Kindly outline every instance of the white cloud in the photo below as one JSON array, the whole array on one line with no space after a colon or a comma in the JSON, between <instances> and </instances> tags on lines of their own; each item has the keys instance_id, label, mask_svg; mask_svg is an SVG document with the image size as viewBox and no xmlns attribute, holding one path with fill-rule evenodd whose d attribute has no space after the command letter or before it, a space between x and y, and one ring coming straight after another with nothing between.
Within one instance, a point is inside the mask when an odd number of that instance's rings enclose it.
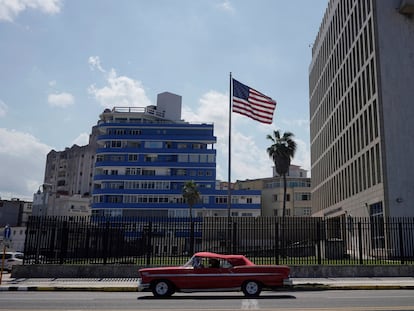
<instances>
[{"instance_id":1,"label":"white cloud","mask_svg":"<svg viewBox=\"0 0 414 311\"><path fill-rule=\"evenodd\" d=\"M60 12L62 4L62 0L0 0L0 21L6 21L11 22L22 12L28 9L38 10L43 13L52 15Z\"/></svg>"},{"instance_id":2,"label":"white cloud","mask_svg":"<svg viewBox=\"0 0 414 311\"><path fill-rule=\"evenodd\" d=\"M105 71L101 65L99 56L90 56L88 60L89 65L91 70L95 70L96 69L102 72L106 72Z\"/></svg>"},{"instance_id":3,"label":"white cloud","mask_svg":"<svg viewBox=\"0 0 414 311\"><path fill-rule=\"evenodd\" d=\"M309 120L283 120L282 122L290 127L299 127L307 131L309 131L310 125Z\"/></svg>"},{"instance_id":4,"label":"white cloud","mask_svg":"<svg viewBox=\"0 0 414 311\"><path fill-rule=\"evenodd\" d=\"M33 195L37 190L39 186L43 181L44 175L44 169L46 161L46 155L52 148L40 142L31 134L0 128L0 163L8 165L0 165L0 188L3 192L0 195L3 198L10 198L15 197L33 200Z\"/></svg>"},{"instance_id":5,"label":"white cloud","mask_svg":"<svg viewBox=\"0 0 414 311\"><path fill-rule=\"evenodd\" d=\"M273 163L266 152L269 142L265 136L274 130L273 125L268 125L257 122L238 114L232 113L231 158L231 181L239 180L263 178L272 176L272 171ZM217 143L215 147L217 151L217 178L224 181L228 179L228 134L229 122L228 116L229 110L229 102L228 95L214 91L209 91L200 98L197 110L193 111L184 105L183 110L183 119L190 122L210 122L214 123L214 133L217 137ZM292 164L298 165L309 171L310 169L310 156L309 145L304 141L295 137L297 148ZM308 121L295 121L293 125L304 127L308 125Z\"/></svg>"},{"instance_id":6,"label":"white cloud","mask_svg":"<svg viewBox=\"0 0 414 311\"><path fill-rule=\"evenodd\" d=\"M91 85L88 89L89 93L94 96L97 101L105 108L117 106L126 107L142 107L151 105L151 101L147 97L141 82L125 76L118 76L115 70L113 68L106 76L107 86L98 89L95 85Z\"/></svg>"},{"instance_id":7,"label":"white cloud","mask_svg":"<svg viewBox=\"0 0 414 311\"><path fill-rule=\"evenodd\" d=\"M71 94L64 92L57 94L49 94L48 97L48 102L50 106L55 107L59 107L64 108L74 104L74 98Z\"/></svg>"},{"instance_id":8,"label":"white cloud","mask_svg":"<svg viewBox=\"0 0 414 311\"><path fill-rule=\"evenodd\" d=\"M311 169L310 160L310 144L309 139L306 141L298 137L300 133L300 137L309 137L309 133L310 129L309 120L287 120L285 119L280 122L286 125L287 129L293 128L295 130L288 130L295 135L294 138L297 144L297 148L294 159L293 159L292 163L300 166L304 169L308 170L308 177L310 174L310 167Z\"/></svg>"},{"instance_id":9,"label":"white cloud","mask_svg":"<svg viewBox=\"0 0 414 311\"><path fill-rule=\"evenodd\" d=\"M228 95L224 94L214 91L209 91L201 97L197 111L191 111L188 107L184 106L183 109L183 116L184 120L191 122L206 122L208 119L208 122L214 122L215 126L215 132L217 135L217 132L224 135L228 130Z\"/></svg>"},{"instance_id":10,"label":"white cloud","mask_svg":"<svg viewBox=\"0 0 414 311\"><path fill-rule=\"evenodd\" d=\"M72 145L75 144L79 146L84 146L88 144L89 142L89 134L87 133L81 133L72 143Z\"/></svg>"},{"instance_id":11,"label":"white cloud","mask_svg":"<svg viewBox=\"0 0 414 311\"><path fill-rule=\"evenodd\" d=\"M4 117L7 113L8 107L1 99L0 101L0 117Z\"/></svg>"},{"instance_id":12,"label":"white cloud","mask_svg":"<svg viewBox=\"0 0 414 311\"><path fill-rule=\"evenodd\" d=\"M292 164L298 165L307 170L308 172L308 176L310 176L310 166L311 168L310 161L310 149L309 144L308 144L302 140L297 138L293 138L297 144L297 148L295 154L295 156L292 162Z\"/></svg>"},{"instance_id":13,"label":"white cloud","mask_svg":"<svg viewBox=\"0 0 414 311\"><path fill-rule=\"evenodd\" d=\"M229 109L229 103L228 94L224 94L214 91L209 91L201 97L197 111L192 111L187 107L183 107L183 116L184 120L192 122L210 122L214 123L214 133L217 137L217 143L215 147L217 151L217 178L224 181L228 180L228 155L229 121L228 117ZM232 181L239 179L251 179L271 176L272 172L271 168L272 164L267 155L266 150L262 148L256 143L257 137L243 134L241 130L245 123L239 121L237 115L233 114L232 118L235 122L232 121L231 162L231 177ZM240 120L242 121L244 117L240 116Z\"/></svg>"},{"instance_id":14,"label":"white cloud","mask_svg":"<svg viewBox=\"0 0 414 311\"><path fill-rule=\"evenodd\" d=\"M229 0L225 0L216 6L218 7L218 8L224 11L230 12L234 12L234 8L230 2Z\"/></svg>"}]
</instances>

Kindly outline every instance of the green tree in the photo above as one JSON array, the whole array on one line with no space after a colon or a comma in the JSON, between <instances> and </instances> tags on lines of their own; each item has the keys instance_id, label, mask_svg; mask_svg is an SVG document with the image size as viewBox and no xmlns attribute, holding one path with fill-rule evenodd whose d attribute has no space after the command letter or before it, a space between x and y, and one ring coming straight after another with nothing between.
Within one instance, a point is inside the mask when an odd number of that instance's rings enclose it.
<instances>
[{"instance_id":1,"label":"green tree","mask_svg":"<svg viewBox=\"0 0 414 311\"><path fill-rule=\"evenodd\" d=\"M282 137L281 134L278 130L273 132L273 135L268 134L267 137L272 143L267 149L268 156L273 160L276 170L279 176L283 177L284 192L283 201L283 209L282 216L284 220L286 213L286 195L287 189L286 174L288 173L290 165L295 153L297 145L293 138L294 135L290 132L285 132Z\"/></svg>"}]
</instances>

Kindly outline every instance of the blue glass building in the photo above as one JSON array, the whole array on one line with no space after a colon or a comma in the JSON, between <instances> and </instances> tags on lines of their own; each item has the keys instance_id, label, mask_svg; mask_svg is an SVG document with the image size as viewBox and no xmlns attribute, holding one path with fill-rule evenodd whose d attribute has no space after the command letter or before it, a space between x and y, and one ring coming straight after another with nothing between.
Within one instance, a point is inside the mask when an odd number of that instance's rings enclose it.
<instances>
[{"instance_id":1,"label":"blue glass building","mask_svg":"<svg viewBox=\"0 0 414 311\"><path fill-rule=\"evenodd\" d=\"M228 212L227 191L216 189L216 158L214 124L201 124L189 123L181 120L181 96L166 92L158 95L156 106L105 109L101 115L97 126L98 130L93 192L92 214L96 216L114 216L131 217L142 216L185 217L189 216L189 208L182 196L182 189L185 182L192 181L196 183L201 196L200 202L193 207L193 215L197 217L204 216L226 216ZM260 216L260 191L238 190L232 192L231 216Z\"/></svg>"}]
</instances>

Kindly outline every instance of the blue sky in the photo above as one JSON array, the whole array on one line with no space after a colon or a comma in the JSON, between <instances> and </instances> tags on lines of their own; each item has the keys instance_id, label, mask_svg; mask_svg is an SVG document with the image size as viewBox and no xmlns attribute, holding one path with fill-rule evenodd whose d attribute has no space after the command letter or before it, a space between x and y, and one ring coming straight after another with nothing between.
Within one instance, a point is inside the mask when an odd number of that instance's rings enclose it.
<instances>
[{"instance_id":1,"label":"blue sky","mask_svg":"<svg viewBox=\"0 0 414 311\"><path fill-rule=\"evenodd\" d=\"M183 99L182 117L187 121L214 123L217 138L217 178L227 181L229 72L237 80L275 99L277 103L272 125L266 125L237 114L232 114L232 180L271 177L273 164L265 152L270 143L265 136L277 130L294 132L298 147L293 163L310 171L308 69L311 59L311 46L317 34L328 0L301 0L293 1L271 0L118 0L0 0L0 198L7 199L14 197L30 200L43 181L46 157L49 150L61 151L74 144L85 145L92 128L105 108L117 106L143 106L156 103L157 94L166 91L181 95Z\"/></svg>"}]
</instances>

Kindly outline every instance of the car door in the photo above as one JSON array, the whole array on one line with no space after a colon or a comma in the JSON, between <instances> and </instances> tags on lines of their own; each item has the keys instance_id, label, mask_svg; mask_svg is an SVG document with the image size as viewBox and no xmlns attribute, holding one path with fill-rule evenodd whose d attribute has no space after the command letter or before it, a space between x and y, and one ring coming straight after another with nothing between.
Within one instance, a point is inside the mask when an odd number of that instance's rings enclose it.
<instances>
[{"instance_id":1,"label":"car door","mask_svg":"<svg viewBox=\"0 0 414 311\"><path fill-rule=\"evenodd\" d=\"M194 269L194 274L195 276L193 282L195 288L200 289L212 289L225 288L227 287L225 279L225 275L228 274L228 269L224 268L208 267L198 268Z\"/></svg>"}]
</instances>

